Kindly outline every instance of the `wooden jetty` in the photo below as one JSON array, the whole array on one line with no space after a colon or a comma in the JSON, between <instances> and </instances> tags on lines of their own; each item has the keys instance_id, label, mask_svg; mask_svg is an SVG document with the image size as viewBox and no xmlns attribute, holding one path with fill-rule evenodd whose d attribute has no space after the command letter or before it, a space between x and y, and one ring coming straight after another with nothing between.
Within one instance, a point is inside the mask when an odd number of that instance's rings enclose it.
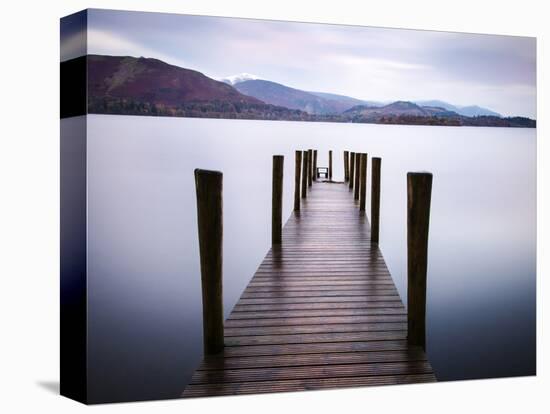
<instances>
[{"instance_id":1,"label":"wooden jetty","mask_svg":"<svg viewBox=\"0 0 550 414\"><path fill-rule=\"evenodd\" d=\"M302 198L299 210L294 211L282 229L281 244L273 244L224 325L224 346L221 352L206 355L183 393L182 397L196 397L310 390L348 387L433 382L437 379L425 354L423 338L416 342L408 340L408 316L377 244L372 242L369 222L364 211L359 211L359 202L347 184L314 180L306 198ZM359 184L357 156L352 153L346 176ZM298 187L300 170L298 161L296 169ZM304 151L304 163L308 162L308 151ZM374 166L379 176L379 161ZM303 169L309 176L312 170ZM301 178L308 183L307 177Z\"/></svg>"}]
</instances>

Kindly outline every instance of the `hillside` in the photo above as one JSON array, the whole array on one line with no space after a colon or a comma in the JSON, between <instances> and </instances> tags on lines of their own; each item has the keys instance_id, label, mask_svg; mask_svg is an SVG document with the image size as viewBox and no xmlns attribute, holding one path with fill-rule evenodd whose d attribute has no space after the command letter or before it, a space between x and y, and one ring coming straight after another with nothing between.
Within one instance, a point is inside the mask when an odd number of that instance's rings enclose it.
<instances>
[{"instance_id":1,"label":"hillside","mask_svg":"<svg viewBox=\"0 0 550 414\"><path fill-rule=\"evenodd\" d=\"M95 97L109 96L119 98L153 101L158 104L169 105L177 105L182 102L195 101L221 101L235 103L244 103L257 104L262 102L252 97L244 95L225 83L216 81L196 71L167 64L157 59L113 56L88 55L88 83L89 93Z\"/></svg>"},{"instance_id":2,"label":"hillside","mask_svg":"<svg viewBox=\"0 0 550 414\"><path fill-rule=\"evenodd\" d=\"M312 115L318 115L339 114L357 103L347 103L341 100L324 97L318 94L308 92L292 88L275 82L264 80L256 79L243 81L234 84L234 87L240 92L244 94L258 99L266 103L289 108L300 110Z\"/></svg>"},{"instance_id":3,"label":"hillside","mask_svg":"<svg viewBox=\"0 0 550 414\"><path fill-rule=\"evenodd\" d=\"M317 92L308 92L312 94L328 100L337 101L345 108L344 110L350 109L351 107L359 105L378 106L383 106L384 104L380 102L376 101L367 101L343 95L335 94L331 93Z\"/></svg>"},{"instance_id":4,"label":"hillside","mask_svg":"<svg viewBox=\"0 0 550 414\"><path fill-rule=\"evenodd\" d=\"M343 115L354 118L363 118L366 120L374 120L383 116L402 116L404 115L418 117L443 116L450 117L459 115L454 112L448 111L444 108L427 106L422 107L414 103L405 101L397 101L390 104L379 107L375 107L366 105L360 105L353 107L346 111L345 111Z\"/></svg>"},{"instance_id":5,"label":"hillside","mask_svg":"<svg viewBox=\"0 0 550 414\"><path fill-rule=\"evenodd\" d=\"M153 115L242 118L255 119L278 119L282 117L290 119L303 119L307 114L267 104L253 97L244 95L228 84L214 80L197 71L171 65L156 59L139 57L89 55L87 59L88 71L88 109L90 113L134 114Z\"/></svg>"},{"instance_id":6,"label":"hillside","mask_svg":"<svg viewBox=\"0 0 550 414\"><path fill-rule=\"evenodd\" d=\"M464 106L459 106L448 103L443 101L437 100L430 100L428 101L420 101L414 102L420 106L426 106L439 107L456 113L460 115L471 117L478 116L488 116L501 117L501 114L486 108L481 107L476 105Z\"/></svg>"}]
</instances>

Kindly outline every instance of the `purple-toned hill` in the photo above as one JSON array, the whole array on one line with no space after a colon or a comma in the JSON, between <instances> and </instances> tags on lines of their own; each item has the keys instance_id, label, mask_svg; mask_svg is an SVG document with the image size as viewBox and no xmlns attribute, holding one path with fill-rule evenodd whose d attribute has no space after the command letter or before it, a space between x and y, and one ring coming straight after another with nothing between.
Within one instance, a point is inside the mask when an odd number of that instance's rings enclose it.
<instances>
[{"instance_id":1,"label":"purple-toned hill","mask_svg":"<svg viewBox=\"0 0 550 414\"><path fill-rule=\"evenodd\" d=\"M88 55L88 86L89 94L95 98L104 97L131 99L141 102L155 103L156 105L177 106L185 102L207 102L216 101L232 103L261 104L260 100L242 94L229 85L210 78L197 71L171 65L156 59L115 56Z\"/></svg>"},{"instance_id":2,"label":"purple-toned hill","mask_svg":"<svg viewBox=\"0 0 550 414\"><path fill-rule=\"evenodd\" d=\"M309 116L305 112L264 103L260 100L243 94L228 84L212 79L197 71L175 66L153 58L117 56L89 55L81 59L87 59L88 87L88 112L100 114L146 115L243 119L306 120Z\"/></svg>"}]
</instances>

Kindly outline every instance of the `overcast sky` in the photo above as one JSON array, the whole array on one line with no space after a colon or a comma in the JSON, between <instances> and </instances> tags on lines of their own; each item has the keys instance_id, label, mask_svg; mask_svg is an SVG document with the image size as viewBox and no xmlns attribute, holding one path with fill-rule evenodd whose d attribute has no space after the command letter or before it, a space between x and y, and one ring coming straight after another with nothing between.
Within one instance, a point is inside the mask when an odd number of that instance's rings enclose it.
<instances>
[{"instance_id":1,"label":"overcast sky","mask_svg":"<svg viewBox=\"0 0 550 414\"><path fill-rule=\"evenodd\" d=\"M153 57L180 66L196 70L216 79L245 72L303 90L337 93L362 99L383 101L439 99L458 105L480 105L506 115L536 116L536 43L535 38L469 34L333 25L131 12L92 10L88 16L88 53Z\"/></svg>"}]
</instances>

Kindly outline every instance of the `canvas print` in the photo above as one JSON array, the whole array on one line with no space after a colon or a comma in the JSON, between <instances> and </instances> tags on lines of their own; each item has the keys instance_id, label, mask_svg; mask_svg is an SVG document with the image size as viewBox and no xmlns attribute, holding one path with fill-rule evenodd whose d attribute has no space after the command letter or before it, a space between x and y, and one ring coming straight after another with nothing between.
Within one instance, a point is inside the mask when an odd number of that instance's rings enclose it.
<instances>
[{"instance_id":1,"label":"canvas print","mask_svg":"<svg viewBox=\"0 0 550 414\"><path fill-rule=\"evenodd\" d=\"M221 396L363 387L364 392L376 392L376 386L536 375L536 38L525 37L92 9L61 18L61 394L85 403Z\"/></svg>"}]
</instances>

